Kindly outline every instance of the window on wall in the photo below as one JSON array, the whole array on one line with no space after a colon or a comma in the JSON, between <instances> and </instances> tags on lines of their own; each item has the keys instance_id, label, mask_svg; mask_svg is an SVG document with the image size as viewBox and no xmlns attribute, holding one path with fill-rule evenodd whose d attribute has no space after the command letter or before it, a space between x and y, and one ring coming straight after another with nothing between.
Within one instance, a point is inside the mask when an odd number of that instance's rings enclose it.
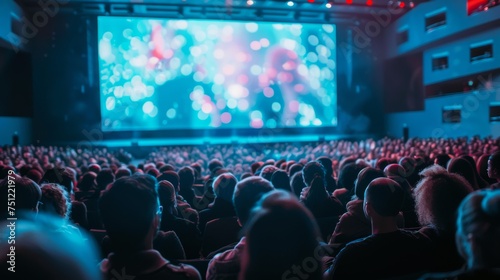
<instances>
[{"instance_id":1,"label":"window on wall","mask_svg":"<svg viewBox=\"0 0 500 280\"><path fill-rule=\"evenodd\" d=\"M442 54L437 54L432 56L432 69L433 71L437 71L441 70L448 69L448 53L440 53Z\"/></svg>"},{"instance_id":2,"label":"window on wall","mask_svg":"<svg viewBox=\"0 0 500 280\"><path fill-rule=\"evenodd\" d=\"M481 61L487 59L493 58L493 43L492 39L487 41L478 43L470 45L470 62L476 62Z\"/></svg>"},{"instance_id":3,"label":"window on wall","mask_svg":"<svg viewBox=\"0 0 500 280\"><path fill-rule=\"evenodd\" d=\"M500 102L491 102L489 108L489 118L490 122L500 122Z\"/></svg>"},{"instance_id":4,"label":"window on wall","mask_svg":"<svg viewBox=\"0 0 500 280\"><path fill-rule=\"evenodd\" d=\"M400 45L404 43L408 42L409 36L408 26L406 25L401 28L400 28L396 34L396 42L399 46Z\"/></svg>"},{"instance_id":5,"label":"window on wall","mask_svg":"<svg viewBox=\"0 0 500 280\"><path fill-rule=\"evenodd\" d=\"M496 6L500 5L500 0L467 0L467 14L470 15L476 14L482 12L487 11L492 8Z\"/></svg>"},{"instance_id":6,"label":"window on wall","mask_svg":"<svg viewBox=\"0 0 500 280\"><path fill-rule=\"evenodd\" d=\"M459 123L461 122L461 118L462 106L460 105L450 105L452 106L447 106L443 107L442 112L442 122L445 123Z\"/></svg>"},{"instance_id":7,"label":"window on wall","mask_svg":"<svg viewBox=\"0 0 500 280\"><path fill-rule=\"evenodd\" d=\"M425 29L428 33L429 32L436 30L438 28L443 27L447 24L446 8L442 8L440 9L430 13L426 14L425 19Z\"/></svg>"},{"instance_id":8,"label":"window on wall","mask_svg":"<svg viewBox=\"0 0 500 280\"><path fill-rule=\"evenodd\" d=\"M400 45L408 41L409 39L409 31L407 26L397 32L396 37L397 44Z\"/></svg>"}]
</instances>

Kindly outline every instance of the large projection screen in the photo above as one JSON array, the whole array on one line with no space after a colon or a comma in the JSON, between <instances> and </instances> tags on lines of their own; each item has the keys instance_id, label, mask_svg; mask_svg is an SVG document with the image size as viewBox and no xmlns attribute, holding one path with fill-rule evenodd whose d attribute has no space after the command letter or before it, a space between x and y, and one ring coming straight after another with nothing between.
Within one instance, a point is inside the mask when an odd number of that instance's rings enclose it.
<instances>
[{"instance_id":1,"label":"large projection screen","mask_svg":"<svg viewBox=\"0 0 500 280\"><path fill-rule=\"evenodd\" d=\"M98 50L102 130L107 131L126 131L225 128L234 129L255 128L272 128L331 127L337 125L336 37L336 26L331 24L303 24L259 22L201 20L182 20L118 17L98 17Z\"/></svg>"}]
</instances>

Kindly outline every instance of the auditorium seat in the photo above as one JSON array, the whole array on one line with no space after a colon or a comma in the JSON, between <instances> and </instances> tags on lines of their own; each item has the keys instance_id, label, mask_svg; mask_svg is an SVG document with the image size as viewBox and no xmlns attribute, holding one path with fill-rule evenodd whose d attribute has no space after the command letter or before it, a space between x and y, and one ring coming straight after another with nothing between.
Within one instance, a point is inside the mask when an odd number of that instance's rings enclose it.
<instances>
[{"instance_id":1,"label":"auditorium seat","mask_svg":"<svg viewBox=\"0 0 500 280\"><path fill-rule=\"evenodd\" d=\"M201 252L203 256L207 256L212 252L229 244L237 242L239 239L239 234L241 227L237 221L237 217L224 217L226 218L221 218L210 221L206 225L203 237Z\"/></svg>"}]
</instances>

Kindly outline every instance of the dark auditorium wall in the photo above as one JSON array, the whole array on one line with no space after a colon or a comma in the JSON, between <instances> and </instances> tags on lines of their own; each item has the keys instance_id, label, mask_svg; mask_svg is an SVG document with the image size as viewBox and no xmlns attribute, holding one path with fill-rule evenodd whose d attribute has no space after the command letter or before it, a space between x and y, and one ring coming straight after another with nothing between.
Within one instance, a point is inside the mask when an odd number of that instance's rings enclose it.
<instances>
[{"instance_id":1,"label":"dark auditorium wall","mask_svg":"<svg viewBox=\"0 0 500 280\"><path fill-rule=\"evenodd\" d=\"M61 13L50 19L47 26L40 29L38 34L29 44L33 59L35 107L34 112L34 138L45 144L60 142L93 141L118 137L126 139L134 137L172 137L172 132L165 131L157 133L146 132L142 133L126 132L100 134L99 81L97 59L96 16L69 15ZM377 57L373 53L371 44L350 55L346 55L345 50L352 43L350 25L337 25L337 77L338 83L339 127L313 131L325 135L347 134L351 135L382 133L384 123L377 73L374 68ZM297 129L291 133L301 134L304 130ZM176 134L189 133L182 131Z\"/></svg>"},{"instance_id":2,"label":"dark auditorium wall","mask_svg":"<svg viewBox=\"0 0 500 280\"><path fill-rule=\"evenodd\" d=\"M34 72L34 99L36 105L34 111L34 138L46 145L58 141L68 141L87 140L84 132L99 128L100 121L99 104L99 90L95 75L95 59L92 54L96 45L95 31L96 29L95 20L83 16L63 14L59 14L49 20L47 25L40 29L36 37L30 41L30 49L32 53Z\"/></svg>"},{"instance_id":3,"label":"dark auditorium wall","mask_svg":"<svg viewBox=\"0 0 500 280\"><path fill-rule=\"evenodd\" d=\"M20 45L19 39L12 31L11 17L16 17L20 18L22 15L22 10L14 0L2 0L0 3L0 83L1 87L0 92L0 145L8 144L12 144L12 135L16 132L18 132L20 144L25 145L32 143L32 121L33 109L31 73L31 58L28 52L24 51Z\"/></svg>"}]
</instances>

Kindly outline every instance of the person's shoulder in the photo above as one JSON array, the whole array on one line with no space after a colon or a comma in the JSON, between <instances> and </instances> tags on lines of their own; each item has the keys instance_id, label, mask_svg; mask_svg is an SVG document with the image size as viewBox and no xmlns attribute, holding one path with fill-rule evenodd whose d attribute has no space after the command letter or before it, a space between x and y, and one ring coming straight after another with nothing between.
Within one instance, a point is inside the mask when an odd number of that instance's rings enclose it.
<instances>
[{"instance_id":1,"label":"person's shoulder","mask_svg":"<svg viewBox=\"0 0 500 280\"><path fill-rule=\"evenodd\" d=\"M216 279L222 275L228 276L233 276L237 277L238 272L240 268L240 256L237 249L230 249L215 255L210 261L208 265L206 277L207 280Z\"/></svg>"},{"instance_id":2,"label":"person's shoulder","mask_svg":"<svg viewBox=\"0 0 500 280\"><path fill-rule=\"evenodd\" d=\"M438 235L438 231L435 227L429 226L425 226L421 228L417 231L417 234L425 236L429 238L435 237Z\"/></svg>"},{"instance_id":3,"label":"person's shoulder","mask_svg":"<svg viewBox=\"0 0 500 280\"><path fill-rule=\"evenodd\" d=\"M373 241L375 236L371 235L366 237L365 237L354 240L346 244L344 248L343 248L341 252L344 251L344 255L346 253L350 253L359 251L363 251L365 247L369 246Z\"/></svg>"},{"instance_id":4,"label":"person's shoulder","mask_svg":"<svg viewBox=\"0 0 500 280\"><path fill-rule=\"evenodd\" d=\"M494 183L490 185L490 189L495 190L496 190L500 189L500 182L496 182L498 183Z\"/></svg>"},{"instance_id":5,"label":"person's shoulder","mask_svg":"<svg viewBox=\"0 0 500 280\"><path fill-rule=\"evenodd\" d=\"M201 275L197 269L190 265L180 263L175 265L171 263L169 263L164 266L165 269L167 269L174 274L176 274L179 276L178 279L182 279L197 280L201 279Z\"/></svg>"},{"instance_id":6,"label":"person's shoulder","mask_svg":"<svg viewBox=\"0 0 500 280\"><path fill-rule=\"evenodd\" d=\"M216 265L214 264L219 263L235 261L239 262L240 259L239 250L237 250L233 248L234 249L229 249L225 251L215 255L210 261L210 264Z\"/></svg>"}]
</instances>

